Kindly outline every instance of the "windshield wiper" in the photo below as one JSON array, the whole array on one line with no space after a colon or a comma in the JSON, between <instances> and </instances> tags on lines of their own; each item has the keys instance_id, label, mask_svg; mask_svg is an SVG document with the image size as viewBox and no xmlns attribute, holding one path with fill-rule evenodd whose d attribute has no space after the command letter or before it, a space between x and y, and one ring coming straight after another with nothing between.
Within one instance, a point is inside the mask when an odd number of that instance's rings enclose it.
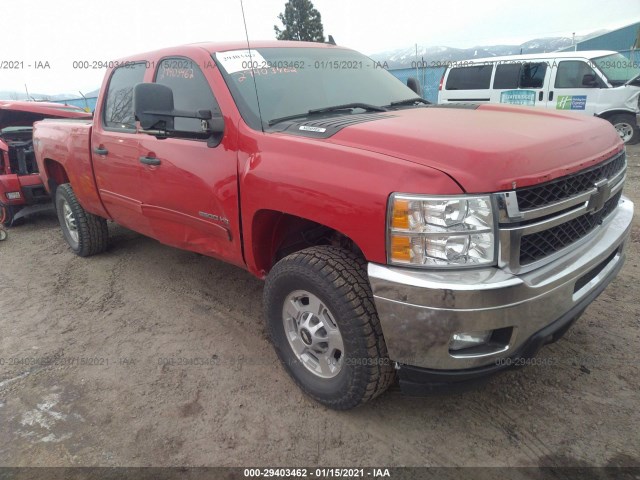
<instances>
[{"instance_id":1,"label":"windshield wiper","mask_svg":"<svg viewBox=\"0 0 640 480\"><path fill-rule=\"evenodd\" d=\"M342 110L359 108L368 111L374 111L383 112L388 110L383 107L365 103L353 102L355 103L350 103L322 108L309 110L308 114L324 113Z\"/></svg>"},{"instance_id":2,"label":"windshield wiper","mask_svg":"<svg viewBox=\"0 0 640 480\"><path fill-rule=\"evenodd\" d=\"M308 110L307 113L303 113L281 117L273 119L269 121L269 127L280 122L290 120L307 117L307 116L325 113L329 113L342 110L351 110L359 108L368 111L384 112L388 110L384 107L365 103L354 102L354 103L343 104L339 105Z\"/></svg>"},{"instance_id":3,"label":"windshield wiper","mask_svg":"<svg viewBox=\"0 0 640 480\"><path fill-rule=\"evenodd\" d=\"M411 98L409 99L392 102L388 105L391 106L412 105L416 103L430 104L432 103L420 97L414 97L416 98Z\"/></svg>"}]
</instances>

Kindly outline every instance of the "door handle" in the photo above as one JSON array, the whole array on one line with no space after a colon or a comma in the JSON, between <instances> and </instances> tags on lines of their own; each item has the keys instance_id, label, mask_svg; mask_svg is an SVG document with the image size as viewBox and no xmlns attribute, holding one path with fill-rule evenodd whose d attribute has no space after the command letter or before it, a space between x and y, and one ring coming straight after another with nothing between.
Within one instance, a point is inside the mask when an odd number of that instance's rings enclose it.
<instances>
[{"instance_id":1,"label":"door handle","mask_svg":"<svg viewBox=\"0 0 640 480\"><path fill-rule=\"evenodd\" d=\"M538 96L538 100L541 101L543 100L543 91L540 91Z\"/></svg>"},{"instance_id":2,"label":"door handle","mask_svg":"<svg viewBox=\"0 0 640 480\"><path fill-rule=\"evenodd\" d=\"M552 101L554 96L554 92L552 91L550 91L549 94L549 101Z\"/></svg>"},{"instance_id":3,"label":"door handle","mask_svg":"<svg viewBox=\"0 0 640 480\"><path fill-rule=\"evenodd\" d=\"M106 155L108 154L108 150L102 146L100 146L94 148L94 153L98 154L99 155Z\"/></svg>"},{"instance_id":4,"label":"door handle","mask_svg":"<svg viewBox=\"0 0 640 480\"><path fill-rule=\"evenodd\" d=\"M142 156L138 158L140 162L146 165L157 166L161 164L161 162L159 158L153 157Z\"/></svg>"}]
</instances>

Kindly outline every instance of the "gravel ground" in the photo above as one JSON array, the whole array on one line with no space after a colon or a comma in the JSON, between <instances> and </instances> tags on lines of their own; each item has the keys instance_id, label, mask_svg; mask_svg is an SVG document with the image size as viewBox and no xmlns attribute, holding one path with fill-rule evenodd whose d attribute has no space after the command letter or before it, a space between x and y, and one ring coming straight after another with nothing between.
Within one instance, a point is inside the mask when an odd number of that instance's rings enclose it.
<instances>
[{"instance_id":1,"label":"gravel ground","mask_svg":"<svg viewBox=\"0 0 640 480\"><path fill-rule=\"evenodd\" d=\"M640 225L637 212L626 264L621 273L560 342L546 347L538 357L553 365L532 366L498 375L485 385L464 393L407 398L394 389L364 407L348 412L333 412L303 396L279 365L264 331L261 302L262 283L240 269L191 253L173 249L112 224L109 252L89 259L76 258L63 242L55 216L41 215L10 231L8 240L0 244L0 466L259 466L278 465L367 466L468 466L611 465L640 466L638 351L640 343ZM640 206L640 147L630 147L626 194Z\"/></svg>"}]
</instances>

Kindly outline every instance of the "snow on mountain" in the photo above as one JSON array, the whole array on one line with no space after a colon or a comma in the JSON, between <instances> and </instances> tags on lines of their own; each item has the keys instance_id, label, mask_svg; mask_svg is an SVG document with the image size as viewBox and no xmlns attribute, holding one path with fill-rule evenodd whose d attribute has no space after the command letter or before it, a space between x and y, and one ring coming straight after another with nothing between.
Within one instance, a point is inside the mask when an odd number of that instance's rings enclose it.
<instances>
[{"instance_id":1,"label":"snow on mountain","mask_svg":"<svg viewBox=\"0 0 640 480\"><path fill-rule=\"evenodd\" d=\"M478 46L470 48L456 48L444 46L434 46L418 45L416 54L416 46L376 53L369 56L377 62L386 63L389 68L406 68L415 66L416 59L420 62L424 61L428 66L446 64L447 62L497 56L514 55L522 53L540 53L556 51L571 46L573 39L566 37L545 37L530 40L519 45L500 45ZM579 42L606 32L606 30L600 30L585 36L576 36L575 41Z\"/></svg>"}]
</instances>

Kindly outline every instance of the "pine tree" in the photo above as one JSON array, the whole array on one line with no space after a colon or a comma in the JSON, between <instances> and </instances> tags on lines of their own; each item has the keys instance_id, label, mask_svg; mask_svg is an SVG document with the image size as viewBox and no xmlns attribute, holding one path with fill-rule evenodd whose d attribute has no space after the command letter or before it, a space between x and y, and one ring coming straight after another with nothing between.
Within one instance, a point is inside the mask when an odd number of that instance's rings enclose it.
<instances>
[{"instance_id":1,"label":"pine tree","mask_svg":"<svg viewBox=\"0 0 640 480\"><path fill-rule=\"evenodd\" d=\"M277 16L285 28L281 30L278 26L274 26L277 40L294 40L320 42L325 41L320 13L314 7L310 0L288 0L285 6L285 11Z\"/></svg>"}]
</instances>

